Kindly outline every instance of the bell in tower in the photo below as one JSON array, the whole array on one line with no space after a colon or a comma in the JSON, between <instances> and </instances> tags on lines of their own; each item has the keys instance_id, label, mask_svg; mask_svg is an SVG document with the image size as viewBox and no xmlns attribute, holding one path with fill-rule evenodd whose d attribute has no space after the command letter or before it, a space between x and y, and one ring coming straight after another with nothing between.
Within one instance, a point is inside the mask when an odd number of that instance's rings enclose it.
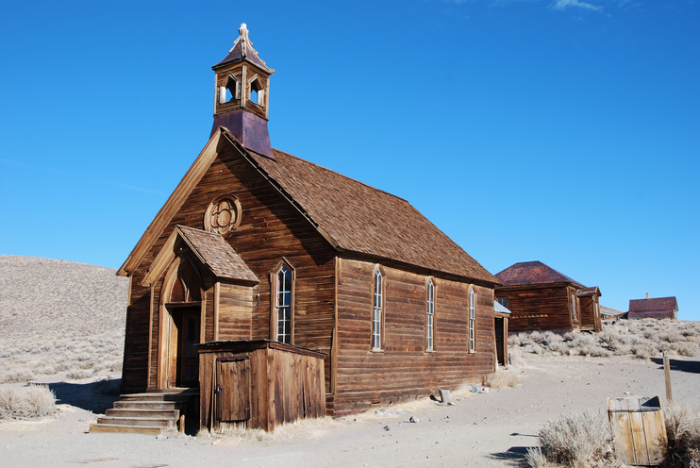
<instances>
[{"instance_id":1,"label":"bell in tower","mask_svg":"<svg viewBox=\"0 0 700 468\"><path fill-rule=\"evenodd\" d=\"M274 73L259 56L248 36L246 25L242 24L239 30L239 36L226 57L211 68L216 72L216 83L214 113L214 123L212 129L212 136L221 125L226 128L244 148L274 159L267 126L269 102L269 78Z\"/></svg>"}]
</instances>

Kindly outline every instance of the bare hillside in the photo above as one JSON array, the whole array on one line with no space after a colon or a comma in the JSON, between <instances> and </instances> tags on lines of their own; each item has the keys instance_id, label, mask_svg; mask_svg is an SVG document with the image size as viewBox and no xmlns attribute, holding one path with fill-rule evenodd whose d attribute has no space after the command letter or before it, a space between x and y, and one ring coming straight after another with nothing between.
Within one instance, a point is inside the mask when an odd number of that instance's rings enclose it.
<instances>
[{"instance_id":1,"label":"bare hillside","mask_svg":"<svg viewBox=\"0 0 700 468\"><path fill-rule=\"evenodd\" d=\"M31 381L41 376L64 374L69 379L82 379L121 371L128 282L125 278L117 277L115 270L93 265L34 257L0 256L0 367L0 383Z\"/></svg>"},{"instance_id":2,"label":"bare hillside","mask_svg":"<svg viewBox=\"0 0 700 468\"><path fill-rule=\"evenodd\" d=\"M34 338L39 340L77 337L97 334L124 327L125 319L128 280L115 274L116 270L93 265L35 257L9 256L0 256L0 328L3 332L3 338L15 339Z\"/></svg>"}]
</instances>

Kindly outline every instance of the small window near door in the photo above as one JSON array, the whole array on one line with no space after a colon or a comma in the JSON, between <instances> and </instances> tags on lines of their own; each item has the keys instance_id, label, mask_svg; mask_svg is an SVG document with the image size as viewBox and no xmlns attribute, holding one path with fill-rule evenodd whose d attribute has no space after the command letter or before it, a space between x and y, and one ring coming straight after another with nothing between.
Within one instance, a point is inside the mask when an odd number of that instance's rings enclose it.
<instances>
[{"instance_id":1,"label":"small window near door","mask_svg":"<svg viewBox=\"0 0 700 468\"><path fill-rule=\"evenodd\" d=\"M497 299L496 299L499 304L506 308L510 308L509 307L508 297L497 297Z\"/></svg>"}]
</instances>

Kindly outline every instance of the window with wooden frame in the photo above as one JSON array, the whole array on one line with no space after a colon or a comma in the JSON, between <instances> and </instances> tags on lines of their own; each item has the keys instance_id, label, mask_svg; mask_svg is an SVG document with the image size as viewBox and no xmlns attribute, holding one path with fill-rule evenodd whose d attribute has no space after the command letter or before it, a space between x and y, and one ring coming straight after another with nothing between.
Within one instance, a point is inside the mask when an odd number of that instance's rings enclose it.
<instances>
[{"instance_id":1,"label":"window with wooden frame","mask_svg":"<svg viewBox=\"0 0 700 468\"><path fill-rule=\"evenodd\" d=\"M572 313L573 321L577 321L576 299L576 296L572 294L571 299L572 309Z\"/></svg>"},{"instance_id":2,"label":"window with wooden frame","mask_svg":"<svg viewBox=\"0 0 700 468\"><path fill-rule=\"evenodd\" d=\"M274 291L272 301L271 337L275 340L284 343L293 344L294 290L294 271L289 264L285 262L281 262L272 275L272 291Z\"/></svg>"},{"instance_id":3,"label":"window with wooden frame","mask_svg":"<svg viewBox=\"0 0 700 468\"><path fill-rule=\"evenodd\" d=\"M435 286L432 279L429 279L427 289L427 308L426 331L426 350L430 351L434 351L434 338L435 334L434 329L434 318L435 296Z\"/></svg>"},{"instance_id":4,"label":"window with wooden frame","mask_svg":"<svg viewBox=\"0 0 700 468\"><path fill-rule=\"evenodd\" d=\"M372 331L372 350L382 350L383 337L384 293L384 279L380 268L376 268L374 275L373 300Z\"/></svg>"},{"instance_id":5,"label":"window with wooden frame","mask_svg":"<svg viewBox=\"0 0 700 468\"><path fill-rule=\"evenodd\" d=\"M497 297L497 299L496 299L499 304L506 308L509 308L509 304L508 297L504 297Z\"/></svg>"},{"instance_id":6,"label":"window with wooden frame","mask_svg":"<svg viewBox=\"0 0 700 468\"><path fill-rule=\"evenodd\" d=\"M475 352L475 321L476 299L476 295L473 288L470 288L469 295L469 352Z\"/></svg>"}]
</instances>

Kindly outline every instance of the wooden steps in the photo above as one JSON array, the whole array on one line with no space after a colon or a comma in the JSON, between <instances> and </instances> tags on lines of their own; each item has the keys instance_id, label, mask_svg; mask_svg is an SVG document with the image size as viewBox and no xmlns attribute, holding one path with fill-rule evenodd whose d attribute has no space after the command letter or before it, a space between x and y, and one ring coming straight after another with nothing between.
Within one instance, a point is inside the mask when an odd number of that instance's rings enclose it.
<instances>
[{"instance_id":1,"label":"wooden steps","mask_svg":"<svg viewBox=\"0 0 700 468\"><path fill-rule=\"evenodd\" d=\"M107 410L105 416L98 417L97 422L90 426L90 433L139 433L153 435L161 434L177 430L181 419L184 415L185 408L192 396L199 395L194 391L181 391L177 392L154 392L134 394L125 394L120 396L121 400L114 403L113 408Z\"/></svg>"}]
</instances>

